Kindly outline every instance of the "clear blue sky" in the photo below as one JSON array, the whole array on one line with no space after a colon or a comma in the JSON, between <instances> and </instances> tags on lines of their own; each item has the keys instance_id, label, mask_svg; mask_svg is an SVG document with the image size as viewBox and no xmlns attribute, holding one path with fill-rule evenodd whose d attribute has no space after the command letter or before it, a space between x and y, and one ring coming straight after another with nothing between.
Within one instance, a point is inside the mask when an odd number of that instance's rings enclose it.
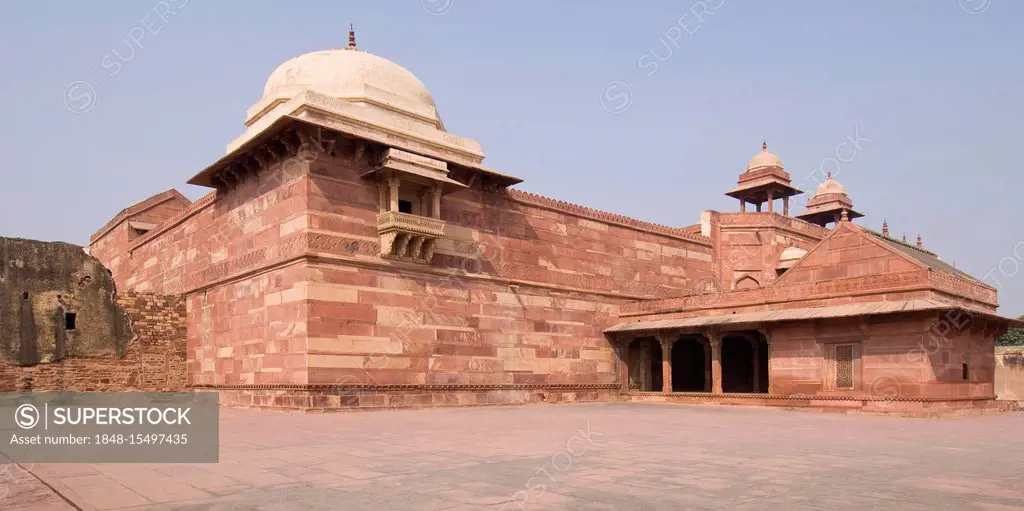
<instances>
[{"instance_id":1,"label":"clear blue sky","mask_svg":"<svg viewBox=\"0 0 1024 511\"><path fill-rule=\"evenodd\" d=\"M709 0L703 23L684 1L525 1L414 0L381 2L168 0L167 6L155 1L10 2L0 22L0 53L6 69L1 80L0 168L3 172L0 235L86 243L89 235L127 204L174 186L194 200L206 192L183 182L224 153L224 145L242 131L245 109L259 98L267 75L282 61L307 51L344 46L349 22L356 24L359 47L406 66L431 88L449 131L482 141L489 166L523 178L527 190L667 225L696 224L703 209L734 210L737 203L723 196L766 137L800 188L811 192L840 143L859 134L862 147L842 146L839 176L865 217L859 222L877 230L885 217L895 235L923 236L926 246L980 278L1003 262L987 281L998 279L1003 314L1024 314L1024 242L1020 198L1024 133L1024 29L1024 2L1005 0L770 2L750 0ZM66 107L83 108L87 88L67 88L78 80L96 88L90 110L76 115ZM627 84L633 92L627 105L622 83Z\"/></svg>"}]
</instances>

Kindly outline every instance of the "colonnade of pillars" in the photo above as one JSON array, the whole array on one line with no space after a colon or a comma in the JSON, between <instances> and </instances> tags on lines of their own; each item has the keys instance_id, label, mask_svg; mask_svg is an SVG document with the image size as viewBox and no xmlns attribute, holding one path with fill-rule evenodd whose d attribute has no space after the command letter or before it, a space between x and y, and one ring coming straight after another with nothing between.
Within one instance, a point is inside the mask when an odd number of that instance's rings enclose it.
<instances>
[{"instance_id":1,"label":"colonnade of pillars","mask_svg":"<svg viewBox=\"0 0 1024 511\"><path fill-rule=\"evenodd\" d=\"M773 212L775 198L770 190L767 195L767 212ZM789 216L789 196L783 196L783 216ZM746 212L747 199L739 199L740 207L740 212ZM756 208L756 212L762 212L762 203L752 201Z\"/></svg>"},{"instance_id":2,"label":"colonnade of pillars","mask_svg":"<svg viewBox=\"0 0 1024 511\"><path fill-rule=\"evenodd\" d=\"M635 338L621 348L625 371L623 382L631 388L642 390L656 390L659 385L662 392L673 392L689 383L685 391L700 391L718 393L739 391L759 393L768 391L767 372L768 349L766 339L757 334L738 333L726 335L716 332L710 332L697 335L681 335L677 333L659 333L653 336L656 342L637 346L633 344L644 338ZM703 389L694 388L695 374L688 375L686 384L673 385L674 360L684 364L679 371L685 371L687 367L697 367L696 361L673 357L673 347L682 342L697 342L702 346L703 358ZM736 360L737 356L745 359L745 349L732 350L729 379L732 387L723 389L723 341L727 336L731 342L750 342L749 360ZM681 357L696 356L692 347L688 353L683 353ZM660 353L649 353L657 349ZM747 374L734 374L743 371ZM655 380L660 376L660 381Z\"/></svg>"}]
</instances>

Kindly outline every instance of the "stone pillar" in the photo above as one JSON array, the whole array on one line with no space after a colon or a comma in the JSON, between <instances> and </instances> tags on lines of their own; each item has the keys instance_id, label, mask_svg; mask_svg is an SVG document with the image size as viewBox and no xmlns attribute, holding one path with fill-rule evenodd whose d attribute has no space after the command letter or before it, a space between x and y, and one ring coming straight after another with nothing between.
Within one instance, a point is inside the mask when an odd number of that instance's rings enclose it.
<instances>
[{"instance_id":1,"label":"stone pillar","mask_svg":"<svg viewBox=\"0 0 1024 511\"><path fill-rule=\"evenodd\" d=\"M783 198L784 214L785 216L789 216L789 197L787 196Z\"/></svg>"},{"instance_id":2,"label":"stone pillar","mask_svg":"<svg viewBox=\"0 0 1024 511\"><path fill-rule=\"evenodd\" d=\"M434 187L432 191L433 195L433 198L431 214L432 218L440 219L441 202L442 190L442 185L439 184Z\"/></svg>"},{"instance_id":3,"label":"stone pillar","mask_svg":"<svg viewBox=\"0 0 1024 511\"><path fill-rule=\"evenodd\" d=\"M768 211L769 213L773 212L773 205L774 199L772 190L768 190L767 195Z\"/></svg>"},{"instance_id":4,"label":"stone pillar","mask_svg":"<svg viewBox=\"0 0 1024 511\"><path fill-rule=\"evenodd\" d=\"M399 195L400 179L396 177L391 177L388 179L388 183L390 194L390 211L395 212L399 211Z\"/></svg>"},{"instance_id":5,"label":"stone pillar","mask_svg":"<svg viewBox=\"0 0 1024 511\"><path fill-rule=\"evenodd\" d=\"M746 209L745 204L746 206L746 201L742 199L740 199L740 212L746 212Z\"/></svg>"},{"instance_id":6,"label":"stone pillar","mask_svg":"<svg viewBox=\"0 0 1024 511\"><path fill-rule=\"evenodd\" d=\"M762 203L758 202L756 205L756 212L761 212L762 210Z\"/></svg>"},{"instance_id":7,"label":"stone pillar","mask_svg":"<svg viewBox=\"0 0 1024 511\"><path fill-rule=\"evenodd\" d=\"M760 371L760 354L759 349L760 343L757 336L752 336L747 338L751 345L752 349L753 369L753 392L757 393L760 392L760 381L759 377Z\"/></svg>"},{"instance_id":8,"label":"stone pillar","mask_svg":"<svg viewBox=\"0 0 1024 511\"><path fill-rule=\"evenodd\" d=\"M758 333L762 335L765 341L766 351L761 355L767 358L768 382L768 388L763 390L770 394L772 393L771 362L772 345L771 342L771 334L769 328L758 328Z\"/></svg>"},{"instance_id":9,"label":"stone pillar","mask_svg":"<svg viewBox=\"0 0 1024 511\"><path fill-rule=\"evenodd\" d=\"M425 190L421 190L418 196L419 199L418 212L417 214L421 216L430 216L431 200L430 191L423 189Z\"/></svg>"},{"instance_id":10,"label":"stone pillar","mask_svg":"<svg viewBox=\"0 0 1024 511\"><path fill-rule=\"evenodd\" d=\"M713 387L712 378L712 351L709 343L706 338L702 343L704 349L705 361L705 369L704 376L705 374L704 392L711 392Z\"/></svg>"},{"instance_id":11,"label":"stone pillar","mask_svg":"<svg viewBox=\"0 0 1024 511\"><path fill-rule=\"evenodd\" d=\"M665 333L659 333L657 337L661 345L662 351L662 374L663 386L662 391L666 393L672 392L671 348L676 336Z\"/></svg>"},{"instance_id":12,"label":"stone pillar","mask_svg":"<svg viewBox=\"0 0 1024 511\"><path fill-rule=\"evenodd\" d=\"M378 192L379 196L378 201L379 209L379 213L383 213L388 211L389 204L388 206L387 184L382 181L378 183Z\"/></svg>"},{"instance_id":13,"label":"stone pillar","mask_svg":"<svg viewBox=\"0 0 1024 511\"><path fill-rule=\"evenodd\" d=\"M711 352L712 393L719 394L723 393L722 386L722 376L721 357L722 337L719 332L709 332L708 336Z\"/></svg>"}]
</instances>

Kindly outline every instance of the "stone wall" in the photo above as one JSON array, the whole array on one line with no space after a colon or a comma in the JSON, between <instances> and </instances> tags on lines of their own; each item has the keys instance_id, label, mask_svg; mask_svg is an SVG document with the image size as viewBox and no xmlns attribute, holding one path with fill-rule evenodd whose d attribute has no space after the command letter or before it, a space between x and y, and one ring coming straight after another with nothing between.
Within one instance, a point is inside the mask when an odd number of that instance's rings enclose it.
<instances>
[{"instance_id":1,"label":"stone wall","mask_svg":"<svg viewBox=\"0 0 1024 511\"><path fill-rule=\"evenodd\" d=\"M538 384L559 392L574 392L572 385L587 385L586 393L617 384L615 355L601 331L615 323L613 307L635 299L677 296L711 275L711 240L682 230L642 222L521 192L474 186L442 198L441 215L448 226L430 265L382 259L377 231L377 184L361 177L372 165L368 152L361 157L340 146L336 154L320 154L312 160L281 162L196 202L166 224L128 244L123 255L104 250L103 258L120 258L114 277L120 286L137 291L186 294L190 373L197 385L259 390L254 386L335 385L418 385L434 399L451 400L452 386L464 385L467 400L490 399L499 392L520 392ZM473 391L471 385L499 385Z\"/></svg>"},{"instance_id":2,"label":"stone wall","mask_svg":"<svg viewBox=\"0 0 1024 511\"><path fill-rule=\"evenodd\" d=\"M70 356L58 362L24 367L0 361L0 392L33 391L185 391L188 380L186 365L185 304L183 298L175 296L160 296L127 292L117 297L117 303L129 317L131 340L127 342L123 354L105 354L94 356Z\"/></svg>"},{"instance_id":3,"label":"stone wall","mask_svg":"<svg viewBox=\"0 0 1024 511\"><path fill-rule=\"evenodd\" d=\"M993 388L994 372L992 353L996 331L983 319L973 319L963 313L929 313L873 316L866 318L837 319L778 325L771 328L771 393L781 395L842 395L905 399L988 398L994 395ZM856 388L848 391L825 391L823 382L828 376L827 345L836 343L852 343L859 346L860 361ZM963 366L968 364L968 379L963 379Z\"/></svg>"},{"instance_id":4,"label":"stone wall","mask_svg":"<svg viewBox=\"0 0 1024 511\"><path fill-rule=\"evenodd\" d=\"M1024 401L1024 347L1016 346L1003 346L995 348L995 388L996 394L1000 400L1015 401Z\"/></svg>"},{"instance_id":5,"label":"stone wall","mask_svg":"<svg viewBox=\"0 0 1024 511\"><path fill-rule=\"evenodd\" d=\"M717 290L728 291L771 285L777 278L776 270L783 250L791 245L809 251L829 233L827 229L776 213L726 213L710 212L708 219L716 249L716 261L720 280Z\"/></svg>"},{"instance_id":6,"label":"stone wall","mask_svg":"<svg viewBox=\"0 0 1024 511\"><path fill-rule=\"evenodd\" d=\"M0 238L0 359L10 364L26 366L56 362L67 356L94 356L122 354L130 336L127 330L127 318L114 301L115 286L110 273L99 261L85 253L82 247L65 243L6 238Z\"/></svg>"}]
</instances>

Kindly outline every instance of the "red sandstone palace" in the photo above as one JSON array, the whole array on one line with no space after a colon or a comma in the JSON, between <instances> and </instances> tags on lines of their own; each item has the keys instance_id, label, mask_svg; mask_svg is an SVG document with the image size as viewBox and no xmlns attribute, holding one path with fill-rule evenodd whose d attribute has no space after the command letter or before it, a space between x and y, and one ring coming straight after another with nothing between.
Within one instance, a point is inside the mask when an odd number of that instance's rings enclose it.
<instances>
[{"instance_id":1,"label":"red sandstone palace","mask_svg":"<svg viewBox=\"0 0 1024 511\"><path fill-rule=\"evenodd\" d=\"M226 155L188 181L215 190L193 203L173 189L128 207L92 236L89 251L109 268L120 290L186 296L189 378L194 388L219 390L226 404L307 408L385 407L616 399L727 402L921 414L961 413L993 407L994 341L1014 321L997 316L996 290L951 266L929 250L856 225L852 200L834 178L824 179L801 214L790 216L789 198L799 194L779 159L763 145L727 194L739 200L739 212L704 211L699 224L683 227L657 225L515 190L519 179L487 168L479 142L447 132L427 88L405 68L356 48L352 37L347 48L309 53L285 62L270 75L262 98L247 111L244 133L228 145Z\"/></svg>"}]
</instances>

